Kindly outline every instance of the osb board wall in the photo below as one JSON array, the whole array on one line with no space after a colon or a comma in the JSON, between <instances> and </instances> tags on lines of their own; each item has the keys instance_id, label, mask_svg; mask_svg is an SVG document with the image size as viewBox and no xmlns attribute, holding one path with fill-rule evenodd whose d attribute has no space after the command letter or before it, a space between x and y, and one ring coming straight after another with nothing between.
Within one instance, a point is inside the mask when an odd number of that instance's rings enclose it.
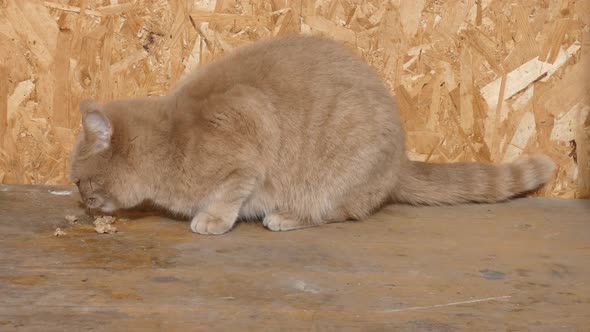
<instances>
[{"instance_id":1,"label":"osb board wall","mask_svg":"<svg viewBox=\"0 0 590 332\"><path fill-rule=\"evenodd\" d=\"M83 98L109 99L126 96L163 94L180 78L198 67L253 41L289 33L319 34L339 40L355 50L375 67L397 97L407 133L410 158L435 162L474 160L501 162L513 160L521 155L541 151L550 155L558 165L555 179L539 195L563 197L588 197L590 193L590 131L589 54L586 50L589 39L590 1L558 0L270 0L198 0L194 1L134 0L0 0L0 183L66 184L66 166L70 150L79 128L78 102Z\"/></svg>"}]
</instances>

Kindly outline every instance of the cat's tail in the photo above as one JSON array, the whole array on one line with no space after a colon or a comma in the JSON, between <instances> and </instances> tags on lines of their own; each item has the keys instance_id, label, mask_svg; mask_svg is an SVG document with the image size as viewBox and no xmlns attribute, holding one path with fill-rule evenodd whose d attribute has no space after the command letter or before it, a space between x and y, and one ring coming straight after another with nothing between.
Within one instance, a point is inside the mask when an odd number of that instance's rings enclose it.
<instances>
[{"instance_id":1,"label":"cat's tail","mask_svg":"<svg viewBox=\"0 0 590 332\"><path fill-rule=\"evenodd\" d=\"M407 161L403 167L397 186L392 194L395 201L405 203L420 205L432 205L455 204L471 202L493 203L507 200L513 197L527 193L539 188L551 178L554 168L553 160L544 155L535 155L512 163L495 165L484 163L461 163L439 164L411 161Z\"/></svg>"}]
</instances>

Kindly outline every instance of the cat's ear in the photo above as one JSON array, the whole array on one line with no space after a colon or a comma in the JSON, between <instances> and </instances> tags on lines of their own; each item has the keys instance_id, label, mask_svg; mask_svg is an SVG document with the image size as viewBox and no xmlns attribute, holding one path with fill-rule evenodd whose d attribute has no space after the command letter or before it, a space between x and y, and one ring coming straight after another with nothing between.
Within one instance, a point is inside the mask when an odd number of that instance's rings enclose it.
<instances>
[{"instance_id":1,"label":"cat's ear","mask_svg":"<svg viewBox=\"0 0 590 332\"><path fill-rule=\"evenodd\" d=\"M80 105L80 109L82 113L82 123L86 141L92 144L92 152L96 153L102 151L110 146L113 132L112 126L110 121L103 111L103 107L98 102L90 100L83 100Z\"/></svg>"}]
</instances>

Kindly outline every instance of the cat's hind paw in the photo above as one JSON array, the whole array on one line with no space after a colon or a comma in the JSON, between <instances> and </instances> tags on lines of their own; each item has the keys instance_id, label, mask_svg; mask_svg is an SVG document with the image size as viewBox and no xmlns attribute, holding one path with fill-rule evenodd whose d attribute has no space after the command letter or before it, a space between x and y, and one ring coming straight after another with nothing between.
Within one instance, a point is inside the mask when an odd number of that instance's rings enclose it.
<instances>
[{"instance_id":1,"label":"cat's hind paw","mask_svg":"<svg viewBox=\"0 0 590 332\"><path fill-rule=\"evenodd\" d=\"M266 216L263 220L263 225L272 231L286 231L314 226L314 225L296 220L298 219L291 218L287 215L282 213L274 213Z\"/></svg>"},{"instance_id":2,"label":"cat's hind paw","mask_svg":"<svg viewBox=\"0 0 590 332\"><path fill-rule=\"evenodd\" d=\"M228 221L210 214L201 212L192 219L190 227L193 232L206 235L208 234L212 235L216 235L223 234L229 231L234 226L234 221Z\"/></svg>"}]
</instances>

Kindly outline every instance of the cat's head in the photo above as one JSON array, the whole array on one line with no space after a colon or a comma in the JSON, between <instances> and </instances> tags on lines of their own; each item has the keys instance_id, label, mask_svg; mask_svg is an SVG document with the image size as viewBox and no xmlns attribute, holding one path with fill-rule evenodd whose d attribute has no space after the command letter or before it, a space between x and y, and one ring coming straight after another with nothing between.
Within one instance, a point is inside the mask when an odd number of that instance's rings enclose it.
<instances>
[{"instance_id":1,"label":"cat's head","mask_svg":"<svg viewBox=\"0 0 590 332\"><path fill-rule=\"evenodd\" d=\"M115 211L119 208L127 207L140 202L130 202L130 189L125 183L125 177L122 173L123 162L119 158L117 150L114 146L115 126L107 114L105 106L94 101L84 100L80 105L82 116L82 129L72 152L69 168L69 179L77 185L83 202L88 208L108 213Z\"/></svg>"}]
</instances>

